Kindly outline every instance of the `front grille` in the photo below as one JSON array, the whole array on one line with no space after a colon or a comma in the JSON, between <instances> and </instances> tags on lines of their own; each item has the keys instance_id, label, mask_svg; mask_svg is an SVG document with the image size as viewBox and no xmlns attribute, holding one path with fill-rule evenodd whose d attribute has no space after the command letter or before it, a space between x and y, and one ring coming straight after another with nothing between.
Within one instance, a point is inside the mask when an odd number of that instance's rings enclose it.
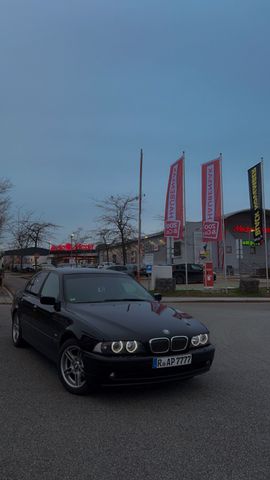
<instances>
[{"instance_id":1,"label":"front grille","mask_svg":"<svg viewBox=\"0 0 270 480\"><path fill-rule=\"evenodd\" d=\"M168 338L164 337L165 338L155 338L150 340L149 342L150 348L152 352L157 354L160 353L165 353L169 351L170 346L170 342Z\"/></svg>"},{"instance_id":2,"label":"front grille","mask_svg":"<svg viewBox=\"0 0 270 480\"><path fill-rule=\"evenodd\" d=\"M186 349L188 342L188 337L184 336L176 336L171 338L171 350L175 352L180 351L182 351Z\"/></svg>"}]
</instances>

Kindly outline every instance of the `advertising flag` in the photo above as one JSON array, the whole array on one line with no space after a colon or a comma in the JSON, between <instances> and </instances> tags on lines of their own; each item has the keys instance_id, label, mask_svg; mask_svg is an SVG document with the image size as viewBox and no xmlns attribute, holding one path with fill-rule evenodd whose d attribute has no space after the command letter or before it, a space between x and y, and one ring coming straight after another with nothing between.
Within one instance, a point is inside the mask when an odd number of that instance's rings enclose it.
<instances>
[{"instance_id":1,"label":"advertising flag","mask_svg":"<svg viewBox=\"0 0 270 480\"><path fill-rule=\"evenodd\" d=\"M248 170L249 189L250 201L250 205L252 221L254 241L259 244L263 239L263 212L262 189L262 181L261 162Z\"/></svg>"},{"instance_id":2,"label":"advertising flag","mask_svg":"<svg viewBox=\"0 0 270 480\"><path fill-rule=\"evenodd\" d=\"M176 240L183 240L184 214L184 155L178 161L171 165L168 186L167 191L165 212L164 233L164 237L172 237Z\"/></svg>"},{"instance_id":3,"label":"advertising flag","mask_svg":"<svg viewBox=\"0 0 270 480\"><path fill-rule=\"evenodd\" d=\"M213 241L222 241L222 211L221 178L221 158L219 158L202 165L202 224L203 232L202 236L204 242Z\"/></svg>"}]
</instances>

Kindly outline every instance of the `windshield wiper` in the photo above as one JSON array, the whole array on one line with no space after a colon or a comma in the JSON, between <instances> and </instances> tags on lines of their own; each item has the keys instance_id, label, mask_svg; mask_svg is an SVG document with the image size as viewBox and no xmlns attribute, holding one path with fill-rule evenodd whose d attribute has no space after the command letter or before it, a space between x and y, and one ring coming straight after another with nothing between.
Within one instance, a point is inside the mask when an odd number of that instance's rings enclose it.
<instances>
[{"instance_id":1,"label":"windshield wiper","mask_svg":"<svg viewBox=\"0 0 270 480\"><path fill-rule=\"evenodd\" d=\"M124 298L118 299L120 298L115 299L111 298L113 299L105 299L104 302L114 302L131 301L148 301L147 299L137 298Z\"/></svg>"}]
</instances>

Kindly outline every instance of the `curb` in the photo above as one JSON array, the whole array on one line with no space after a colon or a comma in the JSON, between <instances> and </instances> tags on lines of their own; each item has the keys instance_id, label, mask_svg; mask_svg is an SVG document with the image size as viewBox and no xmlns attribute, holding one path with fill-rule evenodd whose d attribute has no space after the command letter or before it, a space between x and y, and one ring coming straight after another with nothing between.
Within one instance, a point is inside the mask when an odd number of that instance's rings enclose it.
<instances>
[{"instance_id":1,"label":"curb","mask_svg":"<svg viewBox=\"0 0 270 480\"><path fill-rule=\"evenodd\" d=\"M176 297L163 297L161 302L168 303L270 303L270 298L265 297L259 298L261 297L244 298L246 297L231 297L227 298L225 297L217 297L213 298L205 297L182 297L184 298Z\"/></svg>"}]
</instances>

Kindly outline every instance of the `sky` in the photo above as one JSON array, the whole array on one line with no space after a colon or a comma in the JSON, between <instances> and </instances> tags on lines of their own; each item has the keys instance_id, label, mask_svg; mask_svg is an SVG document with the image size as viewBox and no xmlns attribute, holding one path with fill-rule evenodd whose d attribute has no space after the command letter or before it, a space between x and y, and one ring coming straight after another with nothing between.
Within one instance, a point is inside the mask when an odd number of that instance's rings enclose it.
<instances>
[{"instance_id":1,"label":"sky","mask_svg":"<svg viewBox=\"0 0 270 480\"><path fill-rule=\"evenodd\" d=\"M161 230L170 165L185 151L186 159L186 201L187 221L201 220L201 164L223 155L223 189L225 214L249 207L247 169L264 158L266 208L270 208L270 140L269 123L270 101L270 0L161 0L0 0L0 133L1 177L9 178L13 184L11 195L13 213L19 208L33 211L36 216L61 226L55 233L54 243L68 241L71 233L80 227L86 230L95 229L99 213L94 200L100 201L111 195L137 195L139 186L139 164L140 148L144 151L142 231L146 234Z\"/></svg>"}]
</instances>

